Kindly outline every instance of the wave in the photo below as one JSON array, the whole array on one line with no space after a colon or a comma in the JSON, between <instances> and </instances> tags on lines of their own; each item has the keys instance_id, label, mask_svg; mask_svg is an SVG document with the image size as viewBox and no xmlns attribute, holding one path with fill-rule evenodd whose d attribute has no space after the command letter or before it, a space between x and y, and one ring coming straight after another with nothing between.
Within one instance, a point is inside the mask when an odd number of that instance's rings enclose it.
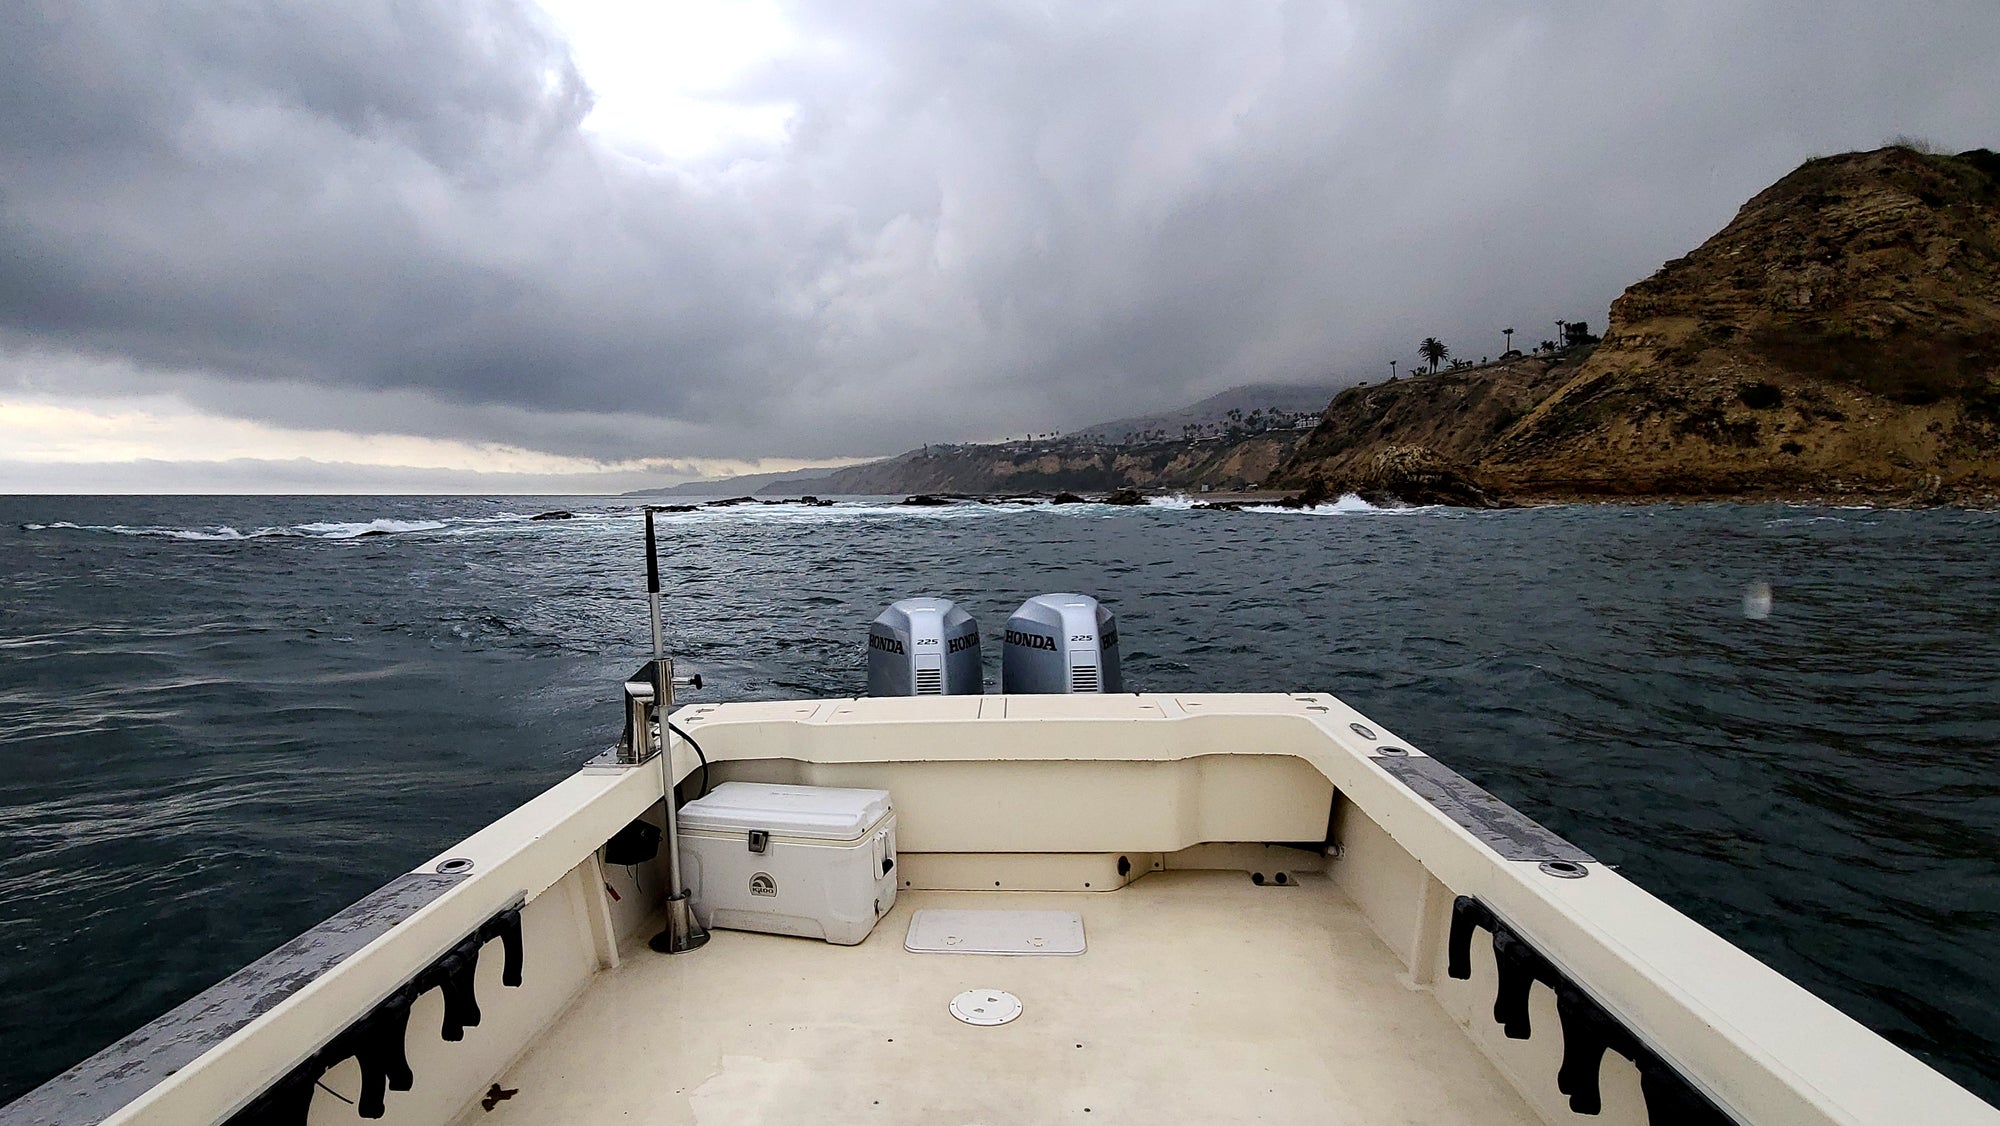
<instances>
[{"instance_id":1,"label":"wave","mask_svg":"<svg viewBox=\"0 0 2000 1126\"><path fill-rule=\"evenodd\" d=\"M352 538L372 534L436 530L446 527L445 522L433 520L409 520L378 519L365 522L332 522L301 524L293 526L295 530L311 537L339 539Z\"/></svg>"},{"instance_id":2,"label":"wave","mask_svg":"<svg viewBox=\"0 0 2000 1126\"><path fill-rule=\"evenodd\" d=\"M216 525L198 528L122 525L86 525L65 521L45 523L23 523L22 530L32 532L59 530L80 531L139 537L194 541L229 541L280 538L309 539L349 539L403 532L437 530L447 526L442 521L377 519L365 522L325 522L276 527L260 527L245 531L230 525Z\"/></svg>"},{"instance_id":3,"label":"wave","mask_svg":"<svg viewBox=\"0 0 2000 1126\"><path fill-rule=\"evenodd\" d=\"M228 524L182 527L164 525L88 524L64 521L19 524L25 532L69 531L182 541L213 542L278 539L341 540L439 531L454 537L510 532L529 526L555 531L568 526L598 529L636 519L642 509L635 507L577 511L567 519L538 522L536 514L516 512L424 519L335 520L243 528ZM958 501L940 506L907 505L893 501L842 500L830 505L803 505L793 501L724 506L696 506L685 512L660 512L662 524L754 523L759 524L817 524L862 521L954 521L1027 516L1034 514L1106 517L1116 509L1099 502L1069 504ZM1242 511L1294 515L1406 514L1436 511L1439 506L1376 506L1351 493L1310 509L1290 509L1269 503L1244 503ZM1203 503L1201 497L1181 494L1149 497L1147 508L1168 511L1188 511Z\"/></svg>"},{"instance_id":4,"label":"wave","mask_svg":"<svg viewBox=\"0 0 2000 1126\"><path fill-rule=\"evenodd\" d=\"M1292 515L1408 514L1434 511L1446 506L1375 505L1352 493L1346 493L1331 501L1309 508L1293 508L1269 502L1235 500L1242 511ZM1206 498L1187 494L1173 494L1148 498L1151 507L1175 511L1192 510L1203 504L1210 503Z\"/></svg>"},{"instance_id":5,"label":"wave","mask_svg":"<svg viewBox=\"0 0 2000 1126\"><path fill-rule=\"evenodd\" d=\"M1446 507L1441 505L1406 506L1402 505L1377 505L1367 501L1352 493L1345 493L1333 501L1306 508L1292 508L1269 504L1252 504L1243 506L1245 511L1252 511L1292 515L1345 515L1366 514L1399 515L1433 512Z\"/></svg>"}]
</instances>

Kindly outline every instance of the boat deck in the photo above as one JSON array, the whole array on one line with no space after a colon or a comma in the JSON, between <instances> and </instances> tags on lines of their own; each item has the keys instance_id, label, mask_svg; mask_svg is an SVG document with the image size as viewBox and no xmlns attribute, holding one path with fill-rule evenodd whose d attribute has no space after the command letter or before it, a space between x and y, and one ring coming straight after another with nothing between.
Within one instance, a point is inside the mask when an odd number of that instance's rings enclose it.
<instances>
[{"instance_id":1,"label":"boat deck","mask_svg":"<svg viewBox=\"0 0 2000 1126\"><path fill-rule=\"evenodd\" d=\"M1430 995L1403 984L1400 964L1330 880L1310 875L1291 887L1256 886L1241 872L1156 872L1112 893L903 892L866 942L856 947L722 930L699 952L668 958L635 943L498 1082L516 1093L487 1111L474 1104L461 1122L1080 1122L1245 1121L1359 1123L1527 1123L1540 1121ZM1089 950L1077 957L911 954L902 945L914 909L1073 909L1083 916ZM1003 1027L960 1024L946 1009L953 995L970 988L1004 988L1022 998L1024 1013Z\"/></svg>"}]
</instances>

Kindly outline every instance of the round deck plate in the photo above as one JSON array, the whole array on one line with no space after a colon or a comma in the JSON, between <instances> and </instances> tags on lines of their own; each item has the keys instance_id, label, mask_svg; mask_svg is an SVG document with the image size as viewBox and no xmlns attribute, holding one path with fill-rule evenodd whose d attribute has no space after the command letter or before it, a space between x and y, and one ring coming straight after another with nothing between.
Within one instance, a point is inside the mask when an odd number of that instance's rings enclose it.
<instances>
[{"instance_id":1,"label":"round deck plate","mask_svg":"<svg viewBox=\"0 0 2000 1126\"><path fill-rule=\"evenodd\" d=\"M949 1006L952 1015L964 1023L979 1026L995 1026L1007 1023L1017 1018L1023 1011L1022 1003L1014 994L1000 990L976 990L963 992L952 999Z\"/></svg>"}]
</instances>

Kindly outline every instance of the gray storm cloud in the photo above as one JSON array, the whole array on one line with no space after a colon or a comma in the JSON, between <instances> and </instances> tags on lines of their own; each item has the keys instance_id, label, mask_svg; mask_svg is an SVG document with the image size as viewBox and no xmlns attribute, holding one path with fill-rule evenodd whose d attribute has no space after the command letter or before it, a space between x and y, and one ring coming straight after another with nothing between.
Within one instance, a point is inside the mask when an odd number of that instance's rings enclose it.
<instances>
[{"instance_id":1,"label":"gray storm cloud","mask_svg":"<svg viewBox=\"0 0 2000 1126\"><path fill-rule=\"evenodd\" d=\"M1436 334L1471 356L1497 349L1504 324L1533 335L1558 317L1599 319L1617 291L1719 228L1743 199L1808 156L1922 133L1951 148L1993 144L2000 9L1987 2L1921 5L1243 4L795 4L786 10L804 45L760 64L724 96L796 107L787 141L670 165L616 152L584 126L592 96L554 27L532 5L407 1L296 6L15 5L0 13L0 344L14 353L119 359L90 395L175 390L211 410L289 424L392 430L595 456L834 456L1091 422L1245 381L1368 374Z\"/></svg>"}]
</instances>

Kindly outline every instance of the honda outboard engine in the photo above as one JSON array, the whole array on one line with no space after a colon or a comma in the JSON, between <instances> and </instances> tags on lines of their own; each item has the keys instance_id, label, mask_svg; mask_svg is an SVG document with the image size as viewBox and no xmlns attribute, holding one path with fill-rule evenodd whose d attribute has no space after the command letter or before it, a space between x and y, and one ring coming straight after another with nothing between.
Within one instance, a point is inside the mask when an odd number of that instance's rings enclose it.
<instances>
[{"instance_id":1,"label":"honda outboard engine","mask_svg":"<svg viewBox=\"0 0 2000 1126\"><path fill-rule=\"evenodd\" d=\"M983 674L978 626L973 617L946 598L920 597L897 601L880 614L870 626L868 641L868 695L875 696L981 694Z\"/></svg>"},{"instance_id":2,"label":"honda outboard engine","mask_svg":"<svg viewBox=\"0 0 2000 1126\"><path fill-rule=\"evenodd\" d=\"M1027 600L1008 620L1003 649L1002 688L1007 693L1032 694L1118 692L1122 687L1114 614L1090 596L1075 594L1043 594Z\"/></svg>"}]
</instances>

